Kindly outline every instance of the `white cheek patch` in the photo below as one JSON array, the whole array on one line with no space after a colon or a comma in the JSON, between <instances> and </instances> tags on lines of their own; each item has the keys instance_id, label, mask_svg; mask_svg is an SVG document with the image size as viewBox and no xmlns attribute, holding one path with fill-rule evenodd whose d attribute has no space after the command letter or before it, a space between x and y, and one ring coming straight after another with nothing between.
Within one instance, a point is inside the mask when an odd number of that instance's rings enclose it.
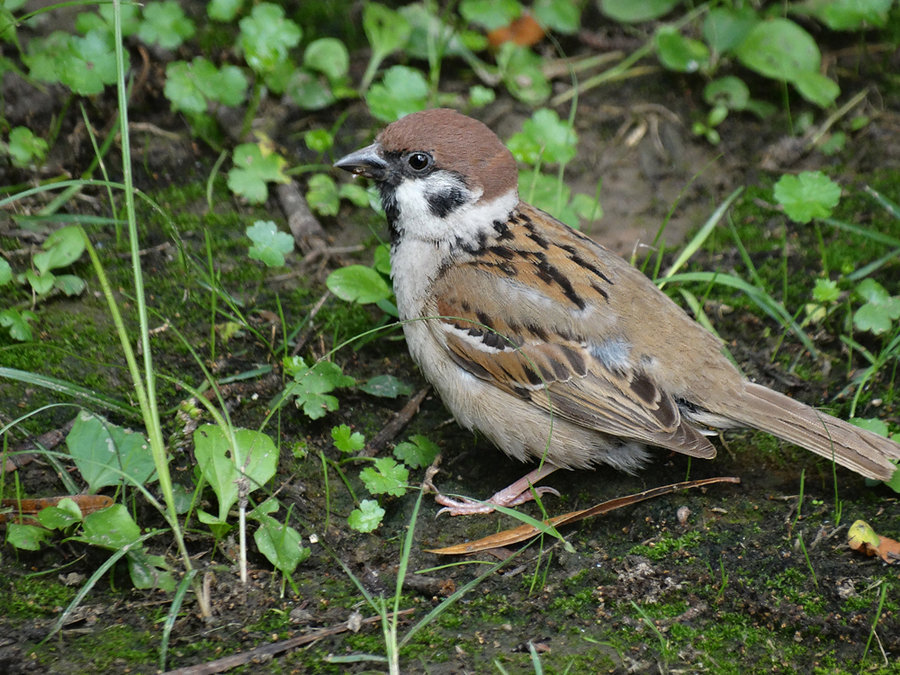
<instances>
[{"instance_id":1,"label":"white cheek patch","mask_svg":"<svg viewBox=\"0 0 900 675\"><path fill-rule=\"evenodd\" d=\"M421 239L438 240L446 238L449 219L458 212L469 208L481 197L480 192L474 193L467 189L456 175L443 171L438 171L423 179L404 179L395 191L396 202L399 209L399 218L404 232ZM443 194L459 194L463 204L445 218L441 218L435 215L432 206L433 201Z\"/></svg>"},{"instance_id":2,"label":"white cheek patch","mask_svg":"<svg viewBox=\"0 0 900 675\"><path fill-rule=\"evenodd\" d=\"M496 199L486 203L481 202L482 190L472 191L465 187L456 174L444 171L437 171L425 179L406 179L395 189L396 203L399 209L397 228L406 237L439 245L461 243L468 244L478 241L479 236L490 230L496 220L505 221L518 202L518 196L515 189ZM435 214L431 207L435 198L455 192L462 195L462 203L442 217Z\"/></svg>"}]
</instances>

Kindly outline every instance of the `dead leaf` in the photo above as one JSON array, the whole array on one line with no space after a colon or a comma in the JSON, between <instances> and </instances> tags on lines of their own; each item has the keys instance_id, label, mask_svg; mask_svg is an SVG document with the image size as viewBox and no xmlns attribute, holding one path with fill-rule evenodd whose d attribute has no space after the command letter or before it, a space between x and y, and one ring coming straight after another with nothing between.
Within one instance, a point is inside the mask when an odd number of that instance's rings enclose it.
<instances>
[{"instance_id":1,"label":"dead leaf","mask_svg":"<svg viewBox=\"0 0 900 675\"><path fill-rule=\"evenodd\" d=\"M0 500L0 509L11 509L11 512L0 513L0 523L11 521L19 523L33 524L37 521L32 517L45 508L58 505L61 500L67 498L73 500L79 507L83 516L107 507L113 504L112 498L102 495L68 495L53 497L33 499L6 499Z\"/></svg>"},{"instance_id":2,"label":"dead leaf","mask_svg":"<svg viewBox=\"0 0 900 675\"><path fill-rule=\"evenodd\" d=\"M590 517L603 514L633 504L684 489L695 488L717 483L741 483L738 477L717 477L692 481L687 481L655 488L624 497L613 499L583 510L571 512L543 521L544 526L551 528L572 524ZM439 555L458 555L469 554L507 546L524 541L540 533L539 529L530 525L522 525L478 540L442 548L426 550L427 552Z\"/></svg>"},{"instance_id":3,"label":"dead leaf","mask_svg":"<svg viewBox=\"0 0 900 675\"><path fill-rule=\"evenodd\" d=\"M508 25L491 31L487 34L488 41L491 47L495 48L506 42L512 42L517 45L524 46L531 46L539 42L544 36L544 30L536 20L528 13L524 13Z\"/></svg>"},{"instance_id":4,"label":"dead leaf","mask_svg":"<svg viewBox=\"0 0 900 675\"><path fill-rule=\"evenodd\" d=\"M852 549L870 556L877 555L889 565L900 560L900 542L887 537L878 535L869 524L861 520L856 520L848 530L848 544Z\"/></svg>"}]
</instances>

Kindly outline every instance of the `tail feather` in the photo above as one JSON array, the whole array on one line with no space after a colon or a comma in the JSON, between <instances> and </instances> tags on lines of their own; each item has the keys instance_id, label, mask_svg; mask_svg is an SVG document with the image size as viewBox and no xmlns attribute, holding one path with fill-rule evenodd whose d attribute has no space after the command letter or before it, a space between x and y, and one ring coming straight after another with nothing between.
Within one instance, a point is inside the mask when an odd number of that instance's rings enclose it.
<instances>
[{"instance_id":1,"label":"tail feather","mask_svg":"<svg viewBox=\"0 0 900 675\"><path fill-rule=\"evenodd\" d=\"M743 395L726 414L738 422L770 433L829 459L866 477L881 480L889 480L898 467L889 460L900 460L900 445L888 439L845 422L760 385L746 383Z\"/></svg>"}]
</instances>

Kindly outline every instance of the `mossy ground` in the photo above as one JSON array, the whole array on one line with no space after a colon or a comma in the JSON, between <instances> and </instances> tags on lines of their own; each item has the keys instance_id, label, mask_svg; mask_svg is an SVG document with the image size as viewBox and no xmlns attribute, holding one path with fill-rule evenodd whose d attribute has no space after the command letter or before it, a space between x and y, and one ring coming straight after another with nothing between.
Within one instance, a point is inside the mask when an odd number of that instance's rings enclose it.
<instances>
[{"instance_id":1,"label":"mossy ground","mask_svg":"<svg viewBox=\"0 0 900 675\"><path fill-rule=\"evenodd\" d=\"M851 552L844 543L848 524L861 517L885 534L900 533L897 496L841 470L835 482L829 465L760 433L727 433L716 462L699 462L656 451L652 465L637 478L606 471L559 473L549 481L563 496L544 500L554 514L689 477L739 475L743 483L677 494L609 514L566 531L574 553L546 539L533 544L468 592L415 635L402 651L403 672L534 672L536 658L545 672L889 673L900 652L900 583L895 569ZM174 409L187 395L179 383L202 384L198 358L223 379L266 365L278 372L284 336L298 333L323 291L323 268L284 275L248 259L244 228L258 218L285 222L274 200L256 210L232 200L219 175L209 208L205 184L215 157L185 142L161 149L150 135L139 137L140 185L167 215L140 206L144 270L156 332L152 340L167 434L178 432ZM296 595L257 553L251 558L252 582L242 588L231 565L232 538L217 542L195 522L188 543L210 573L214 618L202 623L189 598L173 628L168 667L200 663L373 611L335 559L342 560L372 596L393 597L402 538L409 527L415 494L385 499L386 520L374 534L359 534L345 525L354 500L334 470L326 481L320 454L338 461L329 429L344 422L371 438L402 406L350 390L339 393L340 409L315 423L285 408L266 427L283 449L273 486L306 537L315 534L311 557L295 572ZM0 672L155 672L169 595L133 590L122 568L96 585L77 616L60 634L41 642L83 579L68 587L66 574L90 575L105 554L60 540L37 554L3 549L0 565ZM786 126L778 119L761 132L757 122L728 118L721 175L705 178L686 199L687 221L700 222L736 184L748 184L730 219L766 290L792 309L808 303L814 277L854 269L885 254L885 248L825 226L792 226L771 204L772 174L758 175L751 159ZM744 372L803 400L847 414L850 384L861 363L837 339L848 326L848 308L839 306L813 334L822 356L814 358L741 296L718 287L694 289ZM132 397L116 337L89 265L80 261L71 271L88 280L88 292L75 299L53 298L38 305L40 338L28 346L0 341L0 364L74 382L126 402ZM480 537L517 523L503 517L434 519L436 507L427 499L416 523L410 570L425 583L408 585L398 606L415 612L401 624L400 635L497 559L443 560L424 550ZM445 462L436 482L445 490L483 497L520 476L524 468L452 424L439 401L430 395L401 437L420 432L442 445ZM833 159L812 156L806 163L841 175L847 196L836 217L900 237L900 221L886 215L859 191L867 183L899 202L900 166L896 153L860 166L857 148ZM595 186L597 164L621 121L602 112L601 101L613 97L622 108L649 97L689 117L668 79L588 95L577 118L583 142L577 180ZM327 638L267 662L244 667L244 672L372 672L384 664L333 660L355 654L384 655L385 639L378 624ZM655 205L624 222L606 218L592 234L633 247L632 227L654 230L671 203L667 190L690 181L696 166L670 166L666 186L652 179L604 196L607 213L628 213L631 196L654 191ZM355 378L390 372L418 388L424 385L396 332L333 356ZM317 358L381 320L377 312L330 299L317 315L302 354ZM129 262L112 228L93 231L130 329L134 329ZM0 424L62 399L47 390L4 381L0 386ZM691 265L748 276L728 226L721 227ZM889 367L868 385L857 414L897 419L894 371ZM245 395L229 400L235 424L256 429L279 387L254 391L252 380ZM2 483L4 496L14 493L14 480L33 497L60 491L54 472L36 462ZM55 408L21 421L10 442L57 427L72 417L72 408ZM324 225L365 240L365 229L347 214ZM506 100L497 106L502 125L527 116L528 109ZM632 177L643 158L617 148L623 159L610 172ZM150 548L178 564L165 536L155 538ZM897 264L893 260L880 278L897 294ZM720 152L685 137L692 158ZM172 462L186 483L193 469L189 454ZM363 494L355 465L344 466L354 493ZM141 526L160 527L159 517L143 508ZM215 283L235 300L232 307L210 289ZM242 329L226 339L222 327L231 320ZM682 523L675 514L680 506L691 512ZM868 152L893 152L869 141ZM212 32L203 39L218 45L222 38ZM879 339L866 339L867 348L880 349ZM20 244L4 236L4 248Z\"/></svg>"}]
</instances>

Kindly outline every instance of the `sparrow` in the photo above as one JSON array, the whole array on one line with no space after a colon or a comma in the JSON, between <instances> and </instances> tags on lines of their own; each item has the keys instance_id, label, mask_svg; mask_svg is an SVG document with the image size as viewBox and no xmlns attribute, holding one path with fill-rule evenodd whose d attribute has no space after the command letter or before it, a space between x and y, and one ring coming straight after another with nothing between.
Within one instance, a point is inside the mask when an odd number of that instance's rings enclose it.
<instances>
[{"instance_id":1,"label":"sparrow","mask_svg":"<svg viewBox=\"0 0 900 675\"><path fill-rule=\"evenodd\" d=\"M629 262L546 213L519 200L517 166L512 154L486 125L451 109L432 109L407 115L386 127L371 144L338 160L335 166L376 182L391 235L392 282L405 337L412 358L461 426L481 432L508 455L522 461L538 460L538 468L485 502L437 497L451 515L490 512L494 505L513 506L552 489L531 486L557 469L588 469L602 464L635 473L650 458L646 446L656 446L694 457L712 459L717 451L707 438L723 428L753 427L805 448L871 479L889 480L896 468L890 459L900 459L900 445L747 380L725 356L719 339L702 327Z\"/></svg>"}]
</instances>

